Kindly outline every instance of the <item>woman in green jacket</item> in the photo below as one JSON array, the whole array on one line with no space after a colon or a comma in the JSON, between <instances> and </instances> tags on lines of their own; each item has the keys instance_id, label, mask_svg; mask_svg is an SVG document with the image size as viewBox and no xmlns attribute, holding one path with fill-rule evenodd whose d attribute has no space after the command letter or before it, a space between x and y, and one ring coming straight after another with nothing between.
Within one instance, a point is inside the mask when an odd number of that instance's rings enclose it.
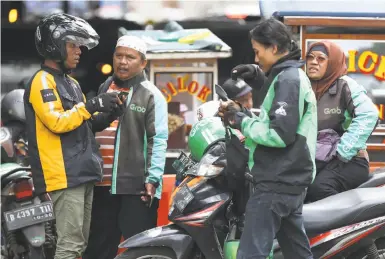
<instances>
[{"instance_id":1,"label":"woman in green jacket","mask_svg":"<svg viewBox=\"0 0 385 259\"><path fill-rule=\"evenodd\" d=\"M220 108L220 117L233 128L239 129L246 138L246 146L250 149L249 167L253 176L255 191L249 200L246 208L245 227L240 242L237 259L253 258L264 259L269 255L275 237L277 238L285 258L313 258L310 249L309 242L304 230L302 212L303 203L306 191L315 176L315 165L314 161L317 131L317 115L316 100L310 82L305 73L301 68L305 64L300 59L300 51L292 39L290 33L284 24L272 18L259 23L250 33L252 46L255 52L255 63L259 65L266 77L262 88L267 92L261 106L261 111L258 117L253 116L249 111L236 102L230 101L223 103ZM254 65L241 65L236 68L236 72L245 79L243 74L248 71L250 67L256 71ZM250 73L251 77L257 77L257 73Z\"/></svg>"}]
</instances>

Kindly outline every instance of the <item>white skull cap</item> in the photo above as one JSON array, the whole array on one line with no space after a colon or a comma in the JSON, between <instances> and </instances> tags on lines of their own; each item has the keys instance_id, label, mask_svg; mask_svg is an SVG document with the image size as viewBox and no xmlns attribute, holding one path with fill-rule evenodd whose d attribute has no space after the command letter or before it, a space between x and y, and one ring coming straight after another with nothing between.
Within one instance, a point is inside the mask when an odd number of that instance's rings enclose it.
<instances>
[{"instance_id":1,"label":"white skull cap","mask_svg":"<svg viewBox=\"0 0 385 259\"><path fill-rule=\"evenodd\" d=\"M143 40L136 36L124 35L126 36L123 36L118 39L116 47L120 47L118 46L131 48L135 50L136 50L146 56L147 49L147 45L146 44Z\"/></svg>"}]
</instances>

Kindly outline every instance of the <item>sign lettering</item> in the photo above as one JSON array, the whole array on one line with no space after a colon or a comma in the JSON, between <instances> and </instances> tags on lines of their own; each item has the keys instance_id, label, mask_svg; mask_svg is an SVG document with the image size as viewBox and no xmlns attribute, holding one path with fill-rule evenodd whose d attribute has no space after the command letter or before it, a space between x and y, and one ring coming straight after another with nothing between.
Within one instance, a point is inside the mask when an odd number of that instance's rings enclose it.
<instances>
[{"instance_id":1,"label":"sign lettering","mask_svg":"<svg viewBox=\"0 0 385 259\"><path fill-rule=\"evenodd\" d=\"M206 102L207 98L212 92L210 88L205 85L201 86L198 82L194 81L189 82L188 84L184 81L183 77L178 77L177 80L177 85L175 86L172 82L168 82L164 88L160 90L164 95L168 103L171 102L172 98L180 93L182 93L186 92L191 95L196 97L196 98L202 102Z\"/></svg>"},{"instance_id":2,"label":"sign lettering","mask_svg":"<svg viewBox=\"0 0 385 259\"><path fill-rule=\"evenodd\" d=\"M360 53L356 50L348 50L349 57L348 64L348 72L351 73L360 72L364 74L373 74L377 79L381 81L385 81L385 56L378 55L377 53L370 51L364 51Z\"/></svg>"}]
</instances>

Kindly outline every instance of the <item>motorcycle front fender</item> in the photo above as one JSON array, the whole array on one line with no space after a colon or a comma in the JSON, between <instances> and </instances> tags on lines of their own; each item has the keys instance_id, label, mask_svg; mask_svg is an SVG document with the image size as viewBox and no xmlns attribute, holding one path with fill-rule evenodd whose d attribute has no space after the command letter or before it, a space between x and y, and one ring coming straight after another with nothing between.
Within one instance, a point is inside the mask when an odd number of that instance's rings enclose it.
<instances>
[{"instance_id":1,"label":"motorcycle front fender","mask_svg":"<svg viewBox=\"0 0 385 259\"><path fill-rule=\"evenodd\" d=\"M45 242L45 223L39 223L41 224L32 225L21 229L21 230L25 237L28 242L34 247L41 247Z\"/></svg>"},{"instance_id":2,"label":"motorcycle front fender","mask_svg":"<svg viewBox=\"0 0 385 259\"><path fill-rule=\"evenodd\" d=\"M166 226L158 227L148 230L131 237L124 241L119 245L119 248L127 248L131 249L133 248L155 246L164 247L168 247L172 249L175 253L177 259L188 259L190 254L193 247L193 240L191 236L185 231L181 228L174 224L171 224Z\"/></svg>"}]
</instances>

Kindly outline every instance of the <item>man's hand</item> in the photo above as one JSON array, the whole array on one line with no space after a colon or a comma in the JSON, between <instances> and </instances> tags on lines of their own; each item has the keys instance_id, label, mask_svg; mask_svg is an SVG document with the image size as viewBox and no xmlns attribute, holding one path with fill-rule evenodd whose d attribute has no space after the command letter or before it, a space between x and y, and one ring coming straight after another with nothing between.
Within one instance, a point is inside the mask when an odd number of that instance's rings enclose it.
<instances>
[{"instance_id":1,"label":"man's hand","mask_svg":"<svg viewBox=\"0 0 385 259\"><path fill-rule=\"evenodd\" d=\"M222 121L224 118L224 116L226 112L239 112L242 110L240 105L237 103L231 100L225 101L227 102L220 101L220 105L218 111L218 116L221 117Z\"/></svg>"},{"instance_id":2,"label":"man's hand","mask_svg":"<svg viewBox=\"0 0 385 259\"><path fill-rule=\"evenodd\" d=\"M92 114L96 112L110 112L115 108L116 108L119 101L119 99L117 93L112 92L110 93L103 93L89 100L85 103L85 107L91 115Z\"/></svg>"},{"instance_id":3,"label":"man's hand","mask_svg":"<svg viewBox=\"0 0 385 259\"><path fill-rule=\"evenodd\" d=\"M254 80L257 75L257 70L258 66L250 64L245 65L243 64L237 66L232 69L231 76L232 79L235 80L240 77L241 78L245 80Z\"/></svg>"},{"instance_id":4,"label":"man's hand","mask_svg":"<svg viewBox=\"0 0 385 259\"><path fill-rule=\"evenodd\" d=\"M224 123L224 124L236 129L240 129L243 118L248 116L246 114L242 113L242 109L241 105L233 101L230 100L225 102L220 102L220 106L218 110L218 116L221 117L221 118Z\"/></svg>"},{"instance_id":5,"label":"man's hand","mask_svg":"<svg viewBox=\"0 0 385 259\"><path fill-rule=\"evenodd\" d=\"M145 183L145 187L144 196L141 196L141 200L146 203L147 203L149 207L151 207L151 203L153 198L155 194L156 189L154 185L155 184L149 183Z\"/></svg>"},{"instance_id":6,"label":"man's hand","mask_svg":"<svg viewBox=\"0 0 385 259\"><path fill-rule=\"evenodd\" d=\"M117 107L113 108L112 113L111 111L111 115L115 118L117 118L123 115L126 107L124 102L125 102L126 97L122 97L125 99L121 100L122 99L118 98Z\"/></svg>"}]
</instances>

